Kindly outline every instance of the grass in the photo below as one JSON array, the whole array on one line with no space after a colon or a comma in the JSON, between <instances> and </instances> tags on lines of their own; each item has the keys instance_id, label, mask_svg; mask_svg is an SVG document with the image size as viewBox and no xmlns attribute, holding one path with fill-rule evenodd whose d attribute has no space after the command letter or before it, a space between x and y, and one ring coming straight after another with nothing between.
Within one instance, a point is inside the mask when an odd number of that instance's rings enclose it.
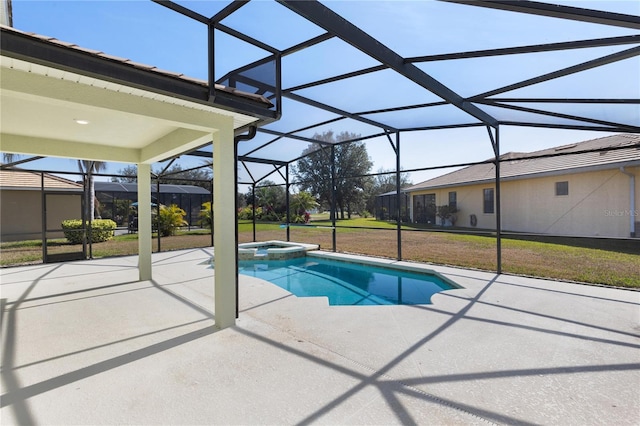
<instances>
[{"instance_id":1,"label":"grass","mask_svg":"<svg viewBox=\"0 0 640 426\"><path fill-rule=\"evenodd\" d=\"M525 237L516 235L503 238L502 243L503 272L509 273L596 284L635 288L640 288L640 245L637 241L593 239ZM485 270L496 270L496 237L445 232L419 232L426 230L415 226L402 226L402 258L406 260ZM336 242L338 251L393 258L397 257L397 235L395 223L376 221L373 217L337 221ZM32 241L0 243L0 262L1 266L42 263L42 249L39 241ZM331 222L327 220L312 221L311 226L293 226L289 228L289 236L292 241L320 244L322 249L331 250L333 242ZM128 234L115 237L110 241L93 245L93 258L138 254L137 234ZM193 230L174 236L161 238L160 244L162 251L211 246L211 235L205 230ZM256 230L256 240L286 240L288 230L275 223L258 223ZM240 242L253 241L252 221L241 221L238 226ZM49 250L53 252L78 251L78 246L70 245L64 240L50 241ZM153 240L153 250L157 251L157 239ZM371 226L377 230L362 229Z\"/></svg>"}]
</instances>

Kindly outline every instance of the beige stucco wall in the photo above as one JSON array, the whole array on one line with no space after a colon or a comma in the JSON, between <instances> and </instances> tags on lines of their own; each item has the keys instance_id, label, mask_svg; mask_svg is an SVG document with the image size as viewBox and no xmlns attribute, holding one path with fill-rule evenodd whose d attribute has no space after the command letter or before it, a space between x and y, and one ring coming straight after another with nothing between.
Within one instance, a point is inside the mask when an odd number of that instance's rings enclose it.
<instances>
[{"instance_id":1,"label":"beige stucco wall","mask_svg":"<svg viewBox=\"0 0 640 426\"><path fill-rule=\"evenodd\" d=\"M20 190L0 190L0 240L4 242L9 241L16 241L42 238L42 200L40 191ZM79 219L81 215L81 200L80 195L55 194L47 197L47 229L60 229L62 220L69 219ZM49 232L46 238L64 238L63 232Z\"/></svg>"},{"instance_id":2,"label":"beige stucco wall","mask_svg":"<svg viewBox=\"0 0 640 426\"><path fill-rule=\"evenodd\" d=\"M634 213L630 207L630 178L618 169L600 171L507 182L503 183L502 208L503 206L502 228L507 230L577 236L630 237L630 215L637 215L637 201ZM555 196L555 182L568 181L569 194L565 196ZM635 193L636 201L640 196L638 185L640 167L626 169L637 176Z\"/></svg>"},{"instance_id":3,"label":"beige stucco wall","mask_svg":"<svg viewBox=\"0 0 640 426\"><path fill-rule=\"evenodd\" d=\"M483 214L483 189L488 188L494 188L493 184L480 184L478 185L469 185L460 187L439 189L422 191L417 191L411 195L436 194L436 206L445 205L449 203L449 192L456 192L458 209L456 226L466 227L470 227L470 217L473 213L477 219L477 228L491 229L495 228L496 219L494 214ZM440 224L440 219L436 218L437 224ZM413 197L410 204L413 208Z\"/></svg>"},{"instance_id":4,"label":"beige stucco wall","mask_svg":"<svg viewBox=\"0 0 640 426\"><path fill-rule=\"evenodd\" d=\"M630 177L624 174L618 169L507 181L502 182L501 189L502 219L502 230L509 231L540 233L558 235L585 236L630 237L630 215L635 216L635 222L640 222L640 167L625 168L625 170L636 175L635 196L636 200L635 211L630 207ZM483 189L496 187L491 183L439 189L418 191L411 195L436 193L436 205L448 204L448 192L457 191L458 217L456 225L466 227L470 226L470 215L475 214L477 218L477 228L495 229L496 214L483 214ZM567 181L569 185L569 196L555 196L555 182ZM636 235L640 235L640 229L636 226Z\"/></svg>"}]
</instances>

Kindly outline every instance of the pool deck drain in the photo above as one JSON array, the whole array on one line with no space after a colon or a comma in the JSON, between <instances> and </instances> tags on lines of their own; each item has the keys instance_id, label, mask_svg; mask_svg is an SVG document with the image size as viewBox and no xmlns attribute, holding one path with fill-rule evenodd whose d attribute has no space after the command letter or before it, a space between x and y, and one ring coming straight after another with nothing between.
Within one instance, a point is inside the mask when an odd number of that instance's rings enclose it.
<instances>
[{"instance_id":1,"label":"pool deck drain","mask_svg":"<svg viewBox=\"0 0 640 426\"><path fill-rule=\"evenodd\" d=\"M640 424L640 355L639 292L597 287L441 267L428 266L465 287L434 295L433 305L404 306L330 306L320 298L297 298L284 290L260 280L241 276L240 315L236 326L217 332L214 327L212 270L201 266L212 254L208 248L153 254L153 281L137 282L137 256L89 261L0 269L2 297L2 424L400 424Z\"/></svg>"}]
</instances>

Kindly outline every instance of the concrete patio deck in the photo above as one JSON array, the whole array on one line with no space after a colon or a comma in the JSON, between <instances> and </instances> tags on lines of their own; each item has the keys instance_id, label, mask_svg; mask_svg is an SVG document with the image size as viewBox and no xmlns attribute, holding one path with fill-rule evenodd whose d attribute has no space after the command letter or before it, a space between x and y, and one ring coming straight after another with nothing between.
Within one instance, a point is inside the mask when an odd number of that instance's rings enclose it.
<instances>
[{"instance_id":1,"label":"concrete patio deck","mask_svg":"<svg viewBox=\"0 0 640 426\"><path fill-rule=\"evenodd\" d=\"M440 267L432 267L465 287L435 295L430 306L328 306L323 298L298 298L267 282L240 276L240 316L236 326L218 332L214 327L212 270L201 264L210 257L210 248L153 254L153 281L138 282L137 256L2 269L0 273L2 296L2 424L480 424L640 424L640 292L588 286Z\"/></svg>"}]
</instances>

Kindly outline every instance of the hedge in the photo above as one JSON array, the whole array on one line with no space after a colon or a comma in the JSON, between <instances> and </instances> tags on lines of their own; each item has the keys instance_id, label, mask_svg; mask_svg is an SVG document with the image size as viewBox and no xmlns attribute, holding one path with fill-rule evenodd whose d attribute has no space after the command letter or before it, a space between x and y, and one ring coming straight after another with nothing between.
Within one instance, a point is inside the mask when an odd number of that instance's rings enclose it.
<instances>
[{"instance_id":1,"label":"hedge","mask_svg":"<svg viewBox=\"0 0 640 426\"><path fill-rule=\"evenodd\" d=\"M107 241L113 238L117 223L109 219L97 219L91 222L92 227L91 232L91 242L95 243ZM83 234L82 230L83 228L81 219L74 219L72 220L64 220L62 223L62 229L67 240L73 244L78 244L82 243Z\"/></svg>"}]
</instances>

